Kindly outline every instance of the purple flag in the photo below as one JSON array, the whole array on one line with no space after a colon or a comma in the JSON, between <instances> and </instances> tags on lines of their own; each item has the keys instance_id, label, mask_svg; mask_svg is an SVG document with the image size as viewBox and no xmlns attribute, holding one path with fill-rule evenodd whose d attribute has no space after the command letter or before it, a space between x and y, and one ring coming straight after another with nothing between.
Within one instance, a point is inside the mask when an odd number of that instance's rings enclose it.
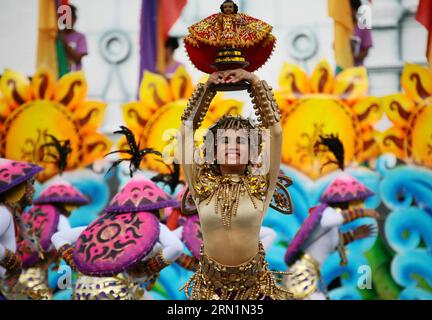
<instances>
[{"instance_id":1,"label":"purple flag","mask_svg":"<svg viewBox=\"0 0 432 320\"><path fill-rule=\"evenodd\" d=\"M139 85L142 79L143 73L146 70L153 72L156 72L157 46L157 20L158 0L142 0L141 14L140 39L140 58L139 81Z\"/></svg>"}]
</instances>

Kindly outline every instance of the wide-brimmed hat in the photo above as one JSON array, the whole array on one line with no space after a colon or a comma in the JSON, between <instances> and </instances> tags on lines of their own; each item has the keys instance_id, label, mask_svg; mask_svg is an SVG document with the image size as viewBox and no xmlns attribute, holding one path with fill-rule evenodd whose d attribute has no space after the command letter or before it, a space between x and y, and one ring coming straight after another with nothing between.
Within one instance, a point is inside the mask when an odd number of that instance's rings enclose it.
<instances>
[{"instance_id":1,"label":"wide-brimmed hat","mask_svg":"<svg viewBox=\"0 0 432 320\"><path fill-rule=\"evenodd\" d=\"M22 183L28 180L34 176L39 172L43 170L43 168L35 164L26 162L18 161L2 158L0 158L0 194L5 192Z\"/></svg>"},{"instance_id":2,"label":"wide-brimmed hat","mask_svg":"<svg viewBox=\"0 0 432 320\"><path fill-rule=\"evenodd\" d=\"M143 259L153 248L159 238L160 228L159 221L153 213L145 212L136 212L132 215L129 213L120 213L116 214L108 213L104 213L84 230L81 234L76 243L73 258L79 271L87 275L94 276L112 276L124 271Z\"/></svg>"},{"instance_id":3,"label":"wide-brimmed hat","mask_svg":"<svg viewBox=\"0 0 432 320\"><path fill-rule=\"evenodd\" d=\"M178 201L165 192L152 181L144 176L138 176L131 179L114 197L108 206L105 210L106 212L115 213L127 213L145 211L151 211L180 205Z\"/></svg>"},{"instance_id":4,"label":"wide-brimmed hat","mask_svg":"<svg viewBox=\"0 0 432 320\"><path fill-rule=\"evenodd\" d=\"M35 204L53 204L60 203L65 204L80 205L84 205L89 203L89 199L76 188L68 182L63 180L64 181L59 181L52 184L41 193L33 202Z\"/></svg>"},{"instance_id":5,"label":"wide-brimmed hat","mask_svg":"<svg viewBox=\"0 0 432 320\"><path fill-rule=\"evenodd\" d=\"M347 202L359 200L363 200L369 197L374 195L374 193L362 183L347 173L343 173L333 181L329 185L322 194L320 198L320 202L329 204L333 203L342 202Z\"/></svg>"}]
</instances>

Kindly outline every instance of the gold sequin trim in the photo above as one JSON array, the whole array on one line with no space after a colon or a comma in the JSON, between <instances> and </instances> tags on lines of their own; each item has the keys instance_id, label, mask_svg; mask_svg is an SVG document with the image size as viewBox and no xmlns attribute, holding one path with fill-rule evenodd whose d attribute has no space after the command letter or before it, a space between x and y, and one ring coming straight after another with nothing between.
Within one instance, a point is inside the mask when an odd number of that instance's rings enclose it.
<instances>
[{"instance_id":1,"label":"gold sequin trim","mask_svg":"<svg viewBox=\"0 0 432 320\"><path fill-rule=\"evenodd\" d=\"M238 266L225 266L208 257L203 251L203 246L201 249L201 257L198 269L181 290L184 290L187 297L192 300L256 300L268 298L275 300L285 300L289 299L291 295L289 291L279 286L277 283L273 273L281 274L285 272L274 272L269 270L268 264L265 259L265 253L261 242L259 248L259 252L250 260Z\"/></svg>"}]
</instances>

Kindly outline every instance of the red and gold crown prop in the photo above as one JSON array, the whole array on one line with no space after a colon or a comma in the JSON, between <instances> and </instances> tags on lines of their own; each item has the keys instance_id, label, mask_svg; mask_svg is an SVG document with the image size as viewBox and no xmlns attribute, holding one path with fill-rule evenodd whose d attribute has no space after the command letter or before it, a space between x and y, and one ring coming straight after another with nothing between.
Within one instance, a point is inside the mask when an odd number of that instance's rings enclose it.
<instances>
[{"instance_id":1,"label":"red and gold crown prop","mask_svg":"<svg viewBox=\"0 0 432 320\"><path fill-rule=\"evenodd\" d=\"M185 39L185 46L190 59L197 69L206 73L211 73L217 70L223 70L239 68L243 68L248 71L252 72L264 65L269 58L273 50L276 41L275 37L271 34L272 26L260 20L242 13L227 14L219 13L210 16L202 20L188 28L189 34Z\"/></svg>"}]
</instances>

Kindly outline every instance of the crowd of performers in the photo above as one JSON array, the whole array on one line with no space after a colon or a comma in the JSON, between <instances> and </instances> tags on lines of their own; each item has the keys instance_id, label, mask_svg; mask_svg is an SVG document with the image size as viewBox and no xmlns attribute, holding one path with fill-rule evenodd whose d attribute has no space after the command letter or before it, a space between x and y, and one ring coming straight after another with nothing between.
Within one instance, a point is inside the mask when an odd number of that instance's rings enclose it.
<instances>
[{"instance_id":1,"label":"crowd of performers","mask_svg":"<svg viewBox=\"0 0 432 320\"><path fill-rule=\"evenodd\" d=\"M288 269L277 271L271 270L264 254L272 245L277 233L262 225L269 207L283 214L293 213L293 206L288 191L291 180L280 171L282 137L279 110L270 87L253 73L242 69L213 72L206 83L197 86L182 117L179 140L181 166L174 164L171 175L159 174L150 179L139 172L140 161L149 153L159 153L150 149L140 150L131 131L124 126L118 133L125 134L129 143L128 149L120 152L127 155L113 163L114 168L124 161L129 161L131 178L112 199L101 215L88 226L72 228L67 218L78 207L86 204L91 200L60 176L54 178L37 198L33 199L35 176L43 169L35 164L0 158L0 291L3 299L52 299L53 293L48 284L48 270L58 268L62 260L77 274L73 289L73 300L117 300L152 299L150 291L155 284L161 271L175 263L195 273L181 288L189 299L253 300L258 299L288 300L293 299L328 299L320 270L323 263L335 250L339 252L342 265L347 263L344 246L353 241L370 236L376 231L371 225L363 225L350 232L342 233L341 226L358 218L367 217L378 218L377 212L364 208L364 200L374 194L364 185L343 171L343 146L338 138L331 135L322 137L316 145L317 150L331 150L341 171L322 194L319 205L314 206L289 245L284 258ZM187 157L203 149L188 140L200 126L216 93L215 85L247 82L258 121L226 115L209 128L204 138L207 147L200 161L188 161ZM261 163L241 159L251 147L258 148ZM270 132L265 138L252 141L250 131ZM171 192L163 191L162 184L169 185ZM181 191L174 194L180 187L182 176L185 181ZM206 156L214 150L215 159Z\"/></svg>"}]
</instances>

